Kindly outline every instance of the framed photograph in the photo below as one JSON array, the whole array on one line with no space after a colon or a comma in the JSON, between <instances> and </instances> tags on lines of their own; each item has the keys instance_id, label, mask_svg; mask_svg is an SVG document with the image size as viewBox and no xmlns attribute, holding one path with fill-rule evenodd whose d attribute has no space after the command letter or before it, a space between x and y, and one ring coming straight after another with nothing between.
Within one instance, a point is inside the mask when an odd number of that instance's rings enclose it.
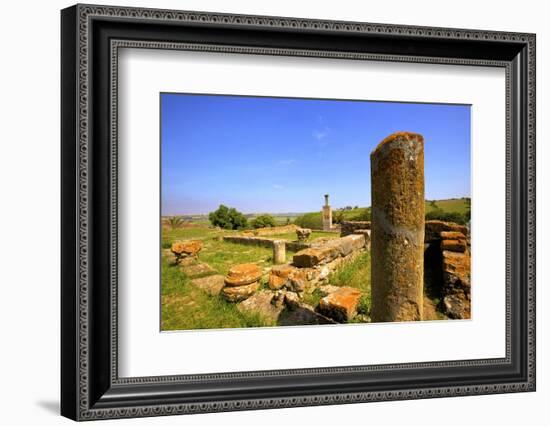
<instances>
[{"instance_id":1,"label":"framed photograph","mask_svg":"<svg viewBox=\"0 0 550 426\"><path fill-rule=\"evenodd\" d=\"M86 5L77 5L61 11L62 89L62 368L61 413L76 420L150 416L530 391L535 391L535 34L531 34Z\"/></svg>"}]
</instances>

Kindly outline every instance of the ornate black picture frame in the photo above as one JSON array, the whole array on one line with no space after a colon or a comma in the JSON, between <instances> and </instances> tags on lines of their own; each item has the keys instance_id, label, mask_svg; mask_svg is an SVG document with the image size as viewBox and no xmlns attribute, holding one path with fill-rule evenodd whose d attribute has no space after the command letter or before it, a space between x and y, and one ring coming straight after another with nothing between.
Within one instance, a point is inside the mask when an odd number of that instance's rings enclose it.
<instances>
[{"instance_id":1,"label":"ornate black picture frame","mask_svg":"<svg viewBox=\"0 0 550 426\"><path fill-rule=\"evenodd\" d=\"M535 391L535 34L517 33L222 14L86 5L76 5L61 12L62 86L62 264L61 303L62 337L61 414L75 420L84 420L255 409L529 391ZM117 363L117 126L117 51L121 47L172 49L368 60L502 67L506 72L506 204L506 354L505 358L421 363L354 366L176 376L119 378Z\"/></svg>"}]
</instances>

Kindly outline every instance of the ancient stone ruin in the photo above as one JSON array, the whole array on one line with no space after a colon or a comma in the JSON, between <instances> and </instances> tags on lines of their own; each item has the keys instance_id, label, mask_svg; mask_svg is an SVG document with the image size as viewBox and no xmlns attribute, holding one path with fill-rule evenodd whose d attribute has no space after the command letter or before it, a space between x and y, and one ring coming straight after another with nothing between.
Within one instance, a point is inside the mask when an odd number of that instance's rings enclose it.
<instances>
[{"instance_id":1,"label":"ancient stone ruin","mask_svg":"<svg viewBox=\"0 0 550 426\"><path fill-rule=\"evenodd\" d=\"M202 248L202 242L199 240L190 240L188 241L178 241L173 243L171 247L171 251L175 257L174 262L179 265L184 259L196 259L198 254Z\"/></svg>"},{"instance_id":2,"label":"ancient stone ruin","mask_svg":"<svg viewBox=\"0 0 550 426\"><path fill-rule=\"evenodd\" d=\"M336 287L327 285L329 274L353 259L362 252L369 249L364 235L354 235L313 243L307 248L295 253L291 263L275 265L262 277L262 270L255 264L243 264L232 267L225 278L221 294L228 302L237 303L238 310L258 313L270 320L276 320L281 325L312 324L332 324L349 321L356 316L361 292L350 287ZM323 289L324 296L317 306L310 306L302 301L304 294L310 294L317 289ZM267 282L267 288L260 289L263 277ZM219 278L214 282L219 285ZM215 283L208 282L209 287ZM202 280L199 284L206 285Z\"/></svg>"},{"instance_id":3,"label":"ancient stone ruin","mask_svg":"<svg viewBox=\"0 0 550 426\"><path fill-rule=\"evenodd\" d=\"M423 320L425 291L435 300L440 299L439 309L446 317L460 319L470 318L470 237L468 228L454 223L435 220L425 221L424 169L424 143L422 135L400 132L389 136L381 142L371 154L372 221L342 221L339 238L308 240L312 230L291 225L261 229L236 235L223 236L223 240L235 243L273 248L273 267L262 270L256 263L239 264L230 268L227 275L204 275L214 271L206 264L197 261L197 255L203 246L200 241L175 242L168 253L190 278L192 283L214 297L219 295L243 312L257 313L279 325L334 324L355 321L367 322L414 321ZM371 291L372 305L368 316L360 308L363 292L357 288L328 285L331 274L369 249L371 253ZM332 213L327 193L322 211L323 230L332 230ZM277 240L268 236L296 231L297 241ZM315 298L321 296L315 307L303 302L316 291ZM294 252L291 263L286 261L287 249Z\"/></svg>"},{"instance_id":4,"label":"ancient stone ruin","mask_svg":"<svg viewBox=\"0 0 550 426\"><path fill-rule=\"evenodd\" d=\"M286 245L284 240L274 240L273 243L273 263L277 265L277 264L281 264L286 262Z\"/></svg>"},{"instance_id":5,"label":"ancient stone ruin","mask_svg":"<svg viewBox=\"0 0 550 426\"><path fill-rule=\"evenodd\" d=\"M301 242L306 242L309 238L312 231L311 229L303 228L299 228L297 229L296 230L297 240Z\"/></svg>"},{"instance_id":6,"label":"ancient stone ruin","mask_svg":"<svg viewBox=\"0 0 550 426\"><path fill-rule=\"evenodd\" d=\"M256 264L250 263L245 264L240 264L233 267L229 270L224 282L225 282L225 286L222 290L222 294L225 299L230 302L239 302L248 298L258 290L262 273L261 269Z\"/></svg>"},{"instance_id":7,"label":"ancient stone ruin","mask_svg":"<svg viewBox=\"0 0 550 426\"><path fill-rule=\"evenodd\" d=\"M340 236L342 237L356 233L359 231L370 231L371 227L371 221L342 221L341 225Z\"/></svg>"},{"instance_id":8,"label":"ancient stone ruin","mask_svg":"<svg viewBox=\"0 0 550 426\"><path fill-rule=\"evenodd\" d=\"M371 180L372 214L371 245L372 255L371 274L372 306L371 317L374 322L422 320L423 310L424 232L425 210L424 185L424 149L422 136L414 133L394 133L382 141L371 154Z\"/></svg>"}]
</instances>

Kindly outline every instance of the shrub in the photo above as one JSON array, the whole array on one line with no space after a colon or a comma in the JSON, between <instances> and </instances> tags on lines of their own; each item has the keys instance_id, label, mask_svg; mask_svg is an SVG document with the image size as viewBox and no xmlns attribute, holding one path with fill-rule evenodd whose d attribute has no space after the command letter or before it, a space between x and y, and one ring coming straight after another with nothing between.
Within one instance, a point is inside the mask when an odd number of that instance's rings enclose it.
<instances>
[{"instance_id":1,"label":"shrub","mask_svg":"<svg viewBox=\"0 0 550 426\"><path fill-rule=\"evenodd\" d=\"M351 220L358 221L371 221L371 208L369 207L367 208L365 208L359 213L353 217L352 216Z\"/></svg>"},{"instance_id":2,"label":"shrub","mask_svg":"<svg viewBox=\"0 0 550 426\"><path fill-rule=\"evenodd\" d=\"M335 211L333 214L333 222L339 224L340 224L345 220L345 216L343 211Z\"/></svg>"},{"instance_id":3,"label":"shrub","mask_svg":"<svg viewBox=\"0 0 550 426\"><path fill-rule=\"evenodd\" d=\"M170 216L172 217L168 217L167 222L171 229L173 230L179 228L183 223L183 217L179 216Z\"/></svg>"},{"instance_id":4,"label":"shrub","mask_svg":"<svg viewBox=\"0 0 550 426\"><path fill-rule=\"evenodd\" d=\"M247 226L247 220L245 216L234 208L230 208L224 205L220 205L216 211L209 213L209 219L212 225L220 227L224 229L233 229L231 230L246 228Z\"/></svg>"},{"instance_id":5,"label":"shrub","mask_svg":"<svg viewBox=\"0 0 550 426\"><path fill-rule=\"evenodd\" d=\"M272 227L276 226L276 222L274 218L274 217L268 214L258 215L255 219L251 220L251 225L254 229L268 227Z\"/></svg>"},{"instance_id":6,"label":"shrub","mask_svg":"<svg viewBox=\"0 0 550 426\"><path fill-rule=\"evenodd\" d=\"M316 229L322 229L322 218L320 212L314 212L312 213L307 213L303 215L297 217L294 221L295 224L303 228Z\"/></svg>"}]
</instances>

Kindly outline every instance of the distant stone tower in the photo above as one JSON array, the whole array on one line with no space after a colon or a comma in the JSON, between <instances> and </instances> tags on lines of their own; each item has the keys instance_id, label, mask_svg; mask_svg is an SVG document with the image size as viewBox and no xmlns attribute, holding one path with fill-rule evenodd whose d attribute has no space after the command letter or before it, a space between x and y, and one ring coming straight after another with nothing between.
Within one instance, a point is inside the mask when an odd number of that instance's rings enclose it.
<instances>
[{"instance_id":1,"label":"distant stone tower","mask_svg":"<svg viewBox=\"0 0 550 426\"><path fill-rule=\"evenodd\" d=\"M329 194L324 195L325 199L325 203L322 209L322 218L323 230L326 231L330 231L332 228L332 212L331 208L329 204Z\"/></svg>"}]
</instances>

